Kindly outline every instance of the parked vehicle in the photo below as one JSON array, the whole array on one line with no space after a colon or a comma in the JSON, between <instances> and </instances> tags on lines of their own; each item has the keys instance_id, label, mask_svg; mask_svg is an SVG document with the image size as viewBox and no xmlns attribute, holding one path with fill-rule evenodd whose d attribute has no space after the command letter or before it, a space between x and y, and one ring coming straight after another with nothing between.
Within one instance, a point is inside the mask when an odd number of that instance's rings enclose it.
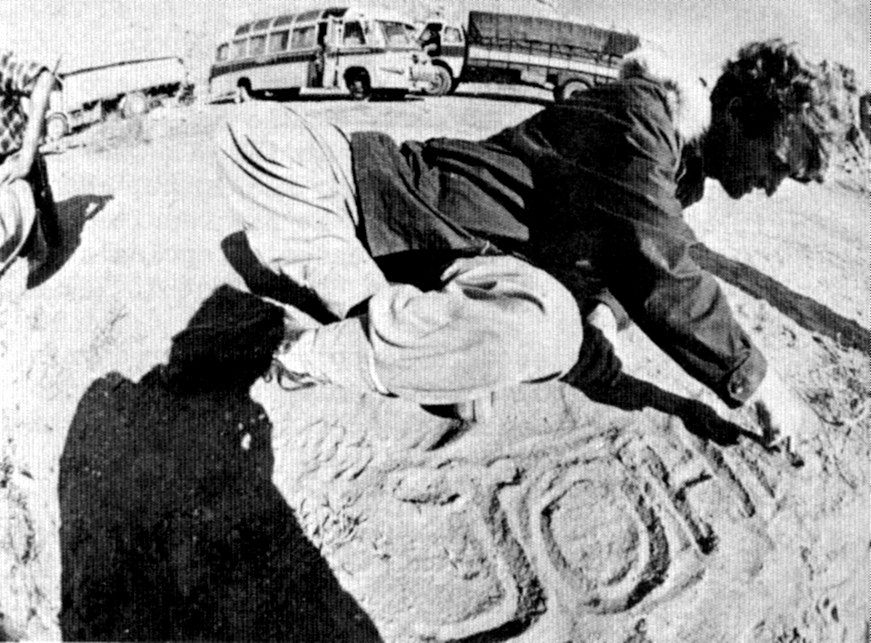
<instances>
[{"instance_id":1,"label":"parked vehicle","mask_svg":"<svg viewBox=\"0 0 871 643\"><path fill-rule=\"evenodd\" d=\"M147 59L125 61L59 73L59 86L51 94L48 114L46 120L46 137L50 140L56 140L77 127L102 120L109 111L120 110L126 117L146 113L152 106L170 98L185 98L191 90L185 65L181 58L171 56Z\"/></svg>"},{"instance_id":2,"label":"parked vehicle","mask_svg":"<svg viewBox=\"0 0 871 643\"><path fill-rule=\"evenodd\" d=\"M424 91L431 95L443 95L454 91L460 82L490 82L535 85L553 89L555 100L562 101L578 91L616 79L621 58L639 46L641 40L635 35L568 21L517 15L473 11L469 13L467 27L438 20L427 21L419 32L418 41L431 57L434 68L434 80Z\"/></svg>"},{"instance_id":3,"label":"parked vehicle","mask_svg":"<svg viewBox=\"0 0 871 643\"><path fill-rule=\"evenodd\" d=\"M365 99L374 94L399 96L431 82L431 64L414 39L414 24L401 14L384 11L368 12L356 7L330 7L266 18L238 25L229 41L218 44L215 61L210 71L210 93L213 99L232 97L241 102L268 93L290 97L299 93L301 88L339 88L347 90L354 99Z\"/></svg>"}]
</instances>

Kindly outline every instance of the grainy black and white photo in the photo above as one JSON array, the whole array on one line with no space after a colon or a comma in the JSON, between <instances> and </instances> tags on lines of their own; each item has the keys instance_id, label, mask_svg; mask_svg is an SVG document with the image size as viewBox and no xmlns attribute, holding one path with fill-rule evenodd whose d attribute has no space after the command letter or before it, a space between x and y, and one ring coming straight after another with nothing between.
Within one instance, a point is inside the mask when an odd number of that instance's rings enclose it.
<instances>
[{"instance_id":1,"label":"grainy black and white photo","mask_svg":"<svg viewBox=\"0 0 871 643\"><path fill-rule=\"evenodd\" d=\"M867 0L95 0L0 1L0 641L183 641L631 643L856 643L869 639L871 336L869 139L871 135L871 14Z\"/></svg>"}]
</instances>

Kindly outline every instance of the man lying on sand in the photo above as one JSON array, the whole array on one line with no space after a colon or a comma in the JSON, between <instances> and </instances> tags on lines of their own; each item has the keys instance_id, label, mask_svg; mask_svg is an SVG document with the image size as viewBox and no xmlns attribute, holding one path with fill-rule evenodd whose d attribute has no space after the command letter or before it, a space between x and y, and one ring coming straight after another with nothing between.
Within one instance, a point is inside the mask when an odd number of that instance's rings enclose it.
<instances>
[{"instance_id":1,"label":"man lying on sand","mask_svg":"<svg viewBox=\"0 0 871 643\"><path fill-rule=\"evenodd\" d=\"M752 404L776 441L796 429L800 405L736 321L716 280L688 256L695 236L682 217L682 209L702 198L705 177L715 178L734 199L761 188L770 196L787 176L801 182L820 181L829 156L843 138L843 122L833 110L835 89L825 68L806 63L793 45L774 40L745 46L725 67L710 95L710 121L704 131L691 139L680 130L681 93L637 63L626 64L622 80L587 91L480 142L442 138L398 145L377 131L348 134L329 124L307 120L286 107L264 104L228 123L220 134L220 163L229 202L242 221L251 247L264 266L315 292L337 321L309 330L288 322L287 337L274 357L281 376L300 382L300 375L428 405L455 405L463 418L481 417L496 390L559 378L585 391L607 390L621 370L603 336L613 342L617 311L622 309L669 356L732 407Z\"/></svg>"}]
</instances>

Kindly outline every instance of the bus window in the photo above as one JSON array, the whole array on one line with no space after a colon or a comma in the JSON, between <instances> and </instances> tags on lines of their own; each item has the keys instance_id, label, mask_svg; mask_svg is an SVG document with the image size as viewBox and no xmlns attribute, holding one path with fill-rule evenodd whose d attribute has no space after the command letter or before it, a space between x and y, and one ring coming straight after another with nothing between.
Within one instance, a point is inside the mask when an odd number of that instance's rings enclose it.
<instances>
[{"instance_id":1,"label":"bus window","mask_svg":"<svg viewBox=\"0 0 871 643\"><path fill-rule=\"evenodd\" d=\"M343 44L345 46L360 46L364 44L364 37L362 28L359 22L349 22L344 25Z\"/></svg>"},{"instance_id":2,"label":"bus window","mask_svg":"<svg viewBox=\"0 0 871 643\"><path fill-rule=\"evenodd\" d=\"M313 10L307 11L298 15L297 20L298 23L301 23L315 20L320 17L321 10L317 9Z\"/></svg>"},{"instance_id":3,"label":"bus window","mask_svg":"<svg viewBox=\"0 0 871 643\"><path fill-rule=\"evenodd\" d=\"M266 43L266 35L259 35L251 38L249 42L248 53L249 56L257 56L265 53Z\"/></svg>"},{"instance_id":4,"label":"bus window","mask_svg":"<svg viewBox=\"0 0 871 643\"><path fill-rule=\"evenodd\" d=\"M271 53L281 52L287 49L289 37L289 31L286 30L270 34L269 38L268 51Z\"/></svg>"},{"instance_id":5,"label":"bus window","mask_svg":"<svg viewBox=\"0 0 871 643\"><path fill-rule=\"evenodd\" d=\"M217 50L216 57L217 62L227 61L229 54L229 45L225 43L219 46Z\"/></svg>"},{"instance_id":6,"label":"bus window","mask_svg":"<svg viewBox=\"0 0 871 643\"><path fill-rule=\"evenodd\" d=\"M446 26L442 29L442 44L462 44L462 33L459 28Z\"/></svg>"},{"instance_id":7,"label":"bus window","mask_svg":"<svg viewBox=\"0 0 871 643\"><path fill-rule=\"evenodd\" d=\"M260 20L253 24L253 30L259 31L264 30L268 28L273 18L269 18L267 19Z\"/></svg>"},{"instance_id":8,"label":"bus window","mask_svg":"<svg viewBox=\"0 0 871 643\"><path fill-rule=\"evenodd\" d=\"M274 22L273 27L276 27L288 25L293 22L294 15L290 14L291 15L286 15L278 17Z\"/></svg>"},{"instance_id":9,"label":"bus window","mask_svg":"<svg viewBox=\"0 0 871 643\"><path fill-rule=\"evenodd\" d=\"M293 30L291 40L291 49L304 49L313 48L315 45L315 25L308 25L310 26L300 27Z\"/></svg>"},{"instance_id":10,"label":"bus window","mask_svg":"<svg viewBox=\"0 0 871 643\"><path fill-rule=\"evenodd\" d=\"M415 47L413 40L409 35L410 31L407 25L397 22L380 21L383 31L386 44L387 47Z\"/></svg>"},{"instance_id":11,"label":"bus window","mask_svg":"<svg viewBox=\"0 0 871 643\"><path fill-rule=\"evenodd\" d=\"M246 23L238 27L235 33L235 35L242 35L248 33L248 32L250 28L250 23Z\"/></svg>"},{"instance_id":12,"label":"bus window","mask_svg":"<svg viewBox=\"0 0 871 643\"><path fill-rule=\"evenodd\" d=\"M233 42L233 58L243 58L246 56L247 46L247 40L242 39Z\"/></svg>"}]
</instances>

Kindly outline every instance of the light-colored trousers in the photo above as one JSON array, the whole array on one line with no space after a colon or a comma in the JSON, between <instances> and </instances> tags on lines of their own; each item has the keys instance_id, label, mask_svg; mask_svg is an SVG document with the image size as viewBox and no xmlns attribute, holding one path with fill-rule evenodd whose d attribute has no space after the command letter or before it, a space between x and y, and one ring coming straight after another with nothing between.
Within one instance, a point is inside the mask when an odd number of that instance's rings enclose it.
<instances>
[{"instance_id":1,"label":"light-colored trousers","mask_svg":"<svg viewBox=\"0 0 871 643\"><path fill-rule=\"evenodd\" d=\"M307 372L339 384L400 396L424 404L462 403L512 385L555 378L567 372L577 360L582 339L581 320L577 304L569 292L550 275L521 260L506 256L486 256L458 259L443 273L441 289L425 292L410 285L389 283L356 235L359 221L349 139L338 127L304 118L286 106L264 103L247 105L218 132L219 167L228 205L242 223L253 252L264 266L315 292L339 321L305 332L281 359L290 369ZM365 315L347 318L349 311L365 301Z\"/></svg>"}]
</instances>

